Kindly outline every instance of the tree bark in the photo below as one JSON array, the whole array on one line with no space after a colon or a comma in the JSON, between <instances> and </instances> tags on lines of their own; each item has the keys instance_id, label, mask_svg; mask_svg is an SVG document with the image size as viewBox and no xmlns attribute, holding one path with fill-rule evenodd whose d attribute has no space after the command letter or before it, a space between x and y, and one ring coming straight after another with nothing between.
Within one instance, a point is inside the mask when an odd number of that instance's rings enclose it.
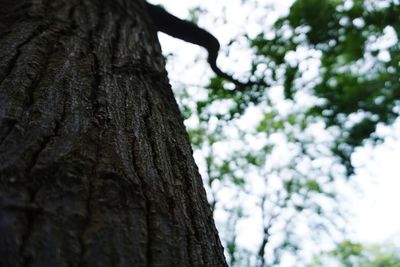
<instances>
[{"instance_id":1,"label":"tree bark","mask_svg":"<svg viewBox=\"0 0 400 267\"><path fill-rule=\"evenodd\" d=\"M214 224L204 191L177 105L168 82L156 34L141 0L0 0L0 266L35 266L39 267L58 266L226 266L222 248Z\"/></svg>"}]
</instances>

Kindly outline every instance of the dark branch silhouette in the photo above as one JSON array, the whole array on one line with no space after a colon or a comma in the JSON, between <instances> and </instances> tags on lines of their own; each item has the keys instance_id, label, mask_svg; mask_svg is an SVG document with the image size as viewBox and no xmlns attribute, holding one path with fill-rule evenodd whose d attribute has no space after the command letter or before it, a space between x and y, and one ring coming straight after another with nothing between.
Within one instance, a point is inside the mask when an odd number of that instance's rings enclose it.
<instances>
[{"instance_id":1,"label":"dark branch silhouette","mask_svg":"<svg viewBox=\"0 0 400 267\"><path fill-rule=\"evenodd\" d=\"M157 30L176 38L198 45L204 48L208 51L208 62L216 75L233 83L239 90L257 83L251 82L243 83L235 79L230 75L224 72L218 67L216 63L220 46L218 40L211 34L207 31L199 27L195 24L191 22L183 20L169 13L161 7L146 3L151 18Z\"/></svg>"}]
</instances>

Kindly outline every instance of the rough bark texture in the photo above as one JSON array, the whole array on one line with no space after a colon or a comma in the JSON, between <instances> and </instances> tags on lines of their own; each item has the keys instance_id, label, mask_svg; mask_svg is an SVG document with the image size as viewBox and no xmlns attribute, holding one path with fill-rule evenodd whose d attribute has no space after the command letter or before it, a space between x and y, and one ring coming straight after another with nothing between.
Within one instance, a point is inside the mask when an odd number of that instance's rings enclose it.
<instances>
[{"instance_id":1,"label":"rough bark texture","mask_svg":"<svg viewBox=\"0 0 400 267\"><path fill-rule=\"evenodd\" d=\"M223 254L202 184L179 112L168 82L156 35L141 0L0 0L0 266L52 266L226 266Z\"/></svg>"}]
</instances>

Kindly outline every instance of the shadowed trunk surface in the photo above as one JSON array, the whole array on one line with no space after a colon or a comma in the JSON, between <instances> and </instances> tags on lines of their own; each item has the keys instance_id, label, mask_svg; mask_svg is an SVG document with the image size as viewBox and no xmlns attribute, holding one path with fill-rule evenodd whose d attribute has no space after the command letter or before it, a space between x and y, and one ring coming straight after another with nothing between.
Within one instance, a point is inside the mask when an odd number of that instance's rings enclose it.
<instances>
[{"instance_id":1,"label":"shadowed trunk surface","mask_svg":"<svg viewBox=\"0 0 400 267\"><path fill-rule=\"evenodd\" d=\"M68 266L226 266L222 250L184 127L167 79L157 39L141 0L0 0L0 267L33 266L41 267Z\"/></svg>"}]
</instances>

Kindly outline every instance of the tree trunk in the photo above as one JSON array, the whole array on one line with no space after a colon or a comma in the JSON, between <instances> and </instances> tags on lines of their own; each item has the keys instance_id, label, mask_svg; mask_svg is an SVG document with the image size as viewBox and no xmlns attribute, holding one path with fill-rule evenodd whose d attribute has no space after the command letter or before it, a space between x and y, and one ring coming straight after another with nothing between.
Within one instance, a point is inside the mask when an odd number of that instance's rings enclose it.
<instances>
[{"instance_id":1,"label":"tree trunk","mask_svg":"<svg viewBox=\"0 0 400 267\"><path fill-rule=\"evenodd\" d=\"M126 0L0 0L0 267L35 266L40 267L71 266L226 266L222 248L215 227L179 111L168 82L156 34L142 1Z\"/></svg>"}]
</instances>

